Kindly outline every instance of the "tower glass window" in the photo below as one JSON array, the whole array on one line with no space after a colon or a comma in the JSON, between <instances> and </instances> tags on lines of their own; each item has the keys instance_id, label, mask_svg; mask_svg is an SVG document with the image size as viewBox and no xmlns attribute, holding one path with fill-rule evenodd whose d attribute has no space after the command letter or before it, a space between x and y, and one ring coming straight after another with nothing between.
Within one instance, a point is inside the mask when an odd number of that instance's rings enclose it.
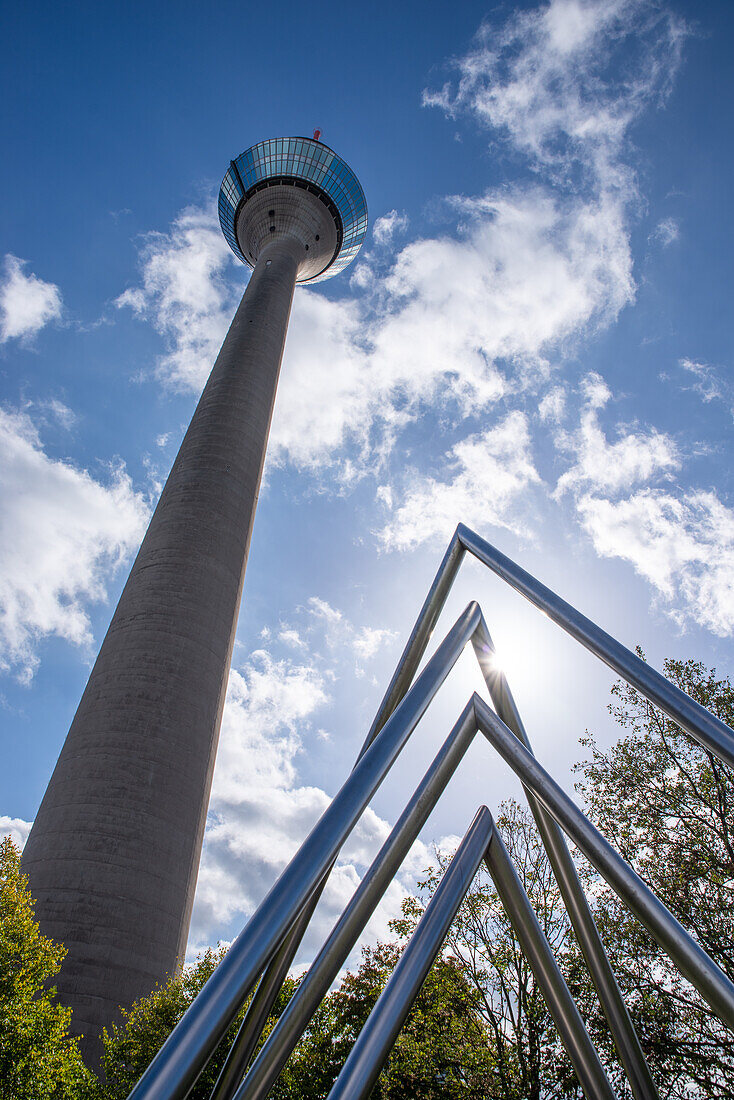
<instances>
[{"instance_id":1,"label":"tower glass window","mask_svg":"<svg viewBox=\"0 0 734 1100\"><path fill-rule=\"evenodd\" d=\"M301 137L293 137L263 141L253 146L238 157L225 175L219 195L219 217L223 233L233 251L244 263L252 264L249 257L237 240L237 218L240 205L260 186L280 182L304 186L311 184L326 195L336 208L341 225L341 239L337 253L327 269L316 276L303 281L318 282L337 274L348 266L361 247L367 230L367 208L363 190L352 170L335 152L321 142Z\"/></svg>"}]
</instances>

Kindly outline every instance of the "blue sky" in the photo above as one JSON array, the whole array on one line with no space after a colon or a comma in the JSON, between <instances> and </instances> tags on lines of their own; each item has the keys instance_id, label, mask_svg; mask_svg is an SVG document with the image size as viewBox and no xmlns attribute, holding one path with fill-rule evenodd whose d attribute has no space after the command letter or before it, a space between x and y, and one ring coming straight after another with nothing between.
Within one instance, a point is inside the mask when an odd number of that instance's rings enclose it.
<instances>
[{"instance_id":1,"label":"blue sky","mask_svg":"<svg viewBox=\"0 0 734 1100\"><path fill-rule=\"evenodd\" d=\"M733 413L731 155L732 9L725 4L555 0L549 4L262 5L154 3L16 6L7 16L3 45L2 195L0 210L0 694L3 745L0 811L21 840L37 807L139 540L248 273L228 251L213 213L218 185L231 157L262 138L320 130L356 172L368 197L371 227L361 256L342 277L296 295L249 565L192 932L193 948L233 935L348 771L457 521L473 527L630 646L639 643L658 667L664 656L696 656L726 672L734 662L734 516L729 456ZM615 734L605 710L612 677L473 563L466 563L444 616L446 628L471 597L484 607L537 752L567 786L587 727L606 745ZM331 920L479 678L463 659L344 854L317 925ZM476 745L370 931L378 936L432 842L462 833L481 800L491 807L518 790L511 776Z\"/></svg>"}]
</instances>

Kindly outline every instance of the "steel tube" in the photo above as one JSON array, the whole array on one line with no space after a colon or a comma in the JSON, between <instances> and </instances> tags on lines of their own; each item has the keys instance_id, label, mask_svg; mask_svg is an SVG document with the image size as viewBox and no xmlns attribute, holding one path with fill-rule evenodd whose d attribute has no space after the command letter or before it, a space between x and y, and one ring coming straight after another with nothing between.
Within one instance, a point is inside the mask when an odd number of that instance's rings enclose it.
<instances>
[{"instance_id":1,"label":"steel tube","mask_svg":"<svg viewBox=\"0 0 734 1100\"><path fill-rule=\"evenodd\" d=\"M471 701L464 710L360 884L256 1059L233 1100L264 1100L315 1011L342 967L359 936L398 869L476 734L476 719Z\"/></svg>"},{"instance_id":2,"label":"steel tube","mask_svg":"<svg viewBox=\"0 0 734 1100\"><path fill-rule=\"evenodd\" d=\"M237 1034L228 1052L220 1073L209 1100L231 1100L243 1078L276 999L290 968L299 945L321 895L319 888L297 916L281 946L263 974Z\"/></svg>"},{"instance_id":3,"label":"steel tube","mask_svg":"<svg viewBox=\"0 0 734 1100\"><path fill-rule=\"evenodd\" d=\"M498 831L495 826L485 857L486 864L523 952L529 963L573 1066L587 1100L615 1100L615 1094L605 1072L524 888Z\"/></svg>"},{"instance_id":4,"label":"steel tube","mask_svg":"<svg viewBox=\"0 0 734 1100\"><path fill-rule=\"evenodd\" d=\"M442 945L454 918L481 862L492 834L493 825L491 815L486 807L480 807L392 974L363 1028L329 1094L329 1100L364 1100L369 1094L394 1043L416 997Z\"/></svg>"},{"instance_id":5,"label":"steel tube","mask_svg":"<svg viewBox=\"0 0 734 1100\"><path fill-rule=\"evenodd\" d=\"M473 695L478 727L526 786L530 787L578 847L671 958L682 975L691 982L726 1026L734 1032L734 985L642 880L597 830L583 813L479 696Z\"/></svg>"},{"instance_id":6,"label":"steel tube","mask_svg":"<svg viewBox=\"0 0 734 1100\"><path fill-rule=\"evenodd\" d=\"M432 584L423 607L358 756L359 760L401 700L411 683L454 580L465 551L454 534ZM219 1079L209 1100L229 1100L244 1072L245 1067L293 959L303 932L296 939L290 935L263 975L253 1002L257 1001L259 1010L256 1016L249 1011L229 1052ZM324 881L312 905L313 910L318 900ZM281 982L276 985L279 974ZM267 1008L265 997L267 991Z\"/></svg>"},{"instance_id":7,"label":"steel tube","mask_svg":"<svg viewBox=\"0 0 734 1100\"><path fill-rule=\"evenodd\" d=\"M600 937L573 861L559 825L529 788L525 787L525 792L568 913L595 987L615 1045L636 1100L658 1100L658 1093L633 1024ZM513 696L503 672L497 666L495 648L483 617L472 639L473 647L492 701L499 717L531 753L532 748Z\"/></svg>"},{"instance_id":8,"label":"steel tube","mask_svg":"<svg viewBox=\"0 0 734 1100\"><path fill-rule=\"evenodd\" d=\"M460 523L456 533L462 545L489 568L644 695L651 702L685 730L705 748L729 766L734 768L734 731L603 630L485 540Z\"/></svg>"},{"instance_id":9,"label":"steel tube","mask_svg":"<svg viewBox=\"0 0 734 1100\"><path fill-rule=\"evenodd\" d=\"M405 744L476 627L480 613L476 602L468 605L402 701L250 920L130 1094L131 1100L182 1100L195 1082L252 987L281 944L293 922L293 914L300 911L323 878L344 841Z\"/></svg>"}]
</instances>

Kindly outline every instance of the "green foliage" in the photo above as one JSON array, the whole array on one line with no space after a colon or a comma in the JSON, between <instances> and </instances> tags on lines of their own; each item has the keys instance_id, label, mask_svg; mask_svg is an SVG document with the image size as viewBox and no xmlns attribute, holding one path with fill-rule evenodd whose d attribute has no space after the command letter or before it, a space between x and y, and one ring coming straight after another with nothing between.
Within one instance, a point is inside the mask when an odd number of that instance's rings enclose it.
<instances>
[{"instance_id":1,"label":"green foliage","mask_svg":"<svg viewBox=\"0 0 734 1100\"><path fill-rule=\"evenodd\" d=\"M576 768L583 778L577 786L585 797L591 819L731 979L734 975L734 782L730 771L627 684L619 682L612 689L617 702L608 709L626 733L607 753L600 752L591 737L582 742L592 750L592 758ZM595 881L596 918L653 1071L665 1096L708 1098L734 1095L734 1039L645 931L604 884ZM734 692L728 678L716 679L716 672L695 661L665 660L663 670L669 679L729 725L734 725ZM568 961L595 1038L605 1052L612 1072L618 1077L606 1027L579 959Z\"/></svg>"},{"instance_id":2,"label":"green foliage","mask_svg":"<svg viewBox=\"0 0 734 1100\"><path fill-rule=\"evenodd\" d=\"M452 1097L482 1100L488 1095L492 1077L492 1064L483 1026L465 976L453 960L439 957L431 970L398 1037L390 1057L372 1093L373 1100L435 1100ZM397 944L379 944L375 949L364 949L362 963L356 972L347 974L338 990L327 997L296 1051L277 1092L278 1100L326 1097L352 1046L396 964L401 950Z\"/></svg>"},{"instance_id":3,"label":"green foliage","mask_svg":"<svg viewBox=\"0 0 734 1100\"><path fill-rule=\"evenodd\" d=\"M104 1093L106 1100L124 1100L225 954L227 948L219 947L216 951L208 950L192 965L123 1012L123 1021L102 1032L104 1051L102 1061L105 1080ZM209 1064L190 1094L190 1100L207 1100L220 1073L224 1060L246 1011L246 1004L236 1018ZM296 985L293 979L286 979L264 1032L266 1036L289 1000Z\"/></svg>"},{"instance_id":4,"label":"green foliage","mask_svg":"<svg viewBox=\"0 0 734 1100\"><path fill-rule=\"evenodd\" d=\"M467 982L476 1014L484 1025L485 1040L490 1052L492 1083L489 1095L498 1100L539 1100L541 1096L574 1097L581 1095L572 1067L559 1043L555 1027L488 872L482 866L468 892L447 937L446 951ZM512 800L502 804L497 823L515 867L533 905L544 932L557 956L565 954L570 934L565 909L531 815ZM421 896L404 902L402 919L392 923L401 936L410 933L449 862L450 853L436 852L437 864L428 870L419 885Z\"/></svg>"},{"instance_id":5,"label":"green foliage","mask_svg":"<svg viewBox=\"0 0 734 1100\"><path fill-rule=\"evenodd\" d=\"M95 1080L82 1063L77 1041L67 1034L72 1011L55 1002L56 990L47 984L59 973L66 950L39 932L27 881L20 868L20 852L8 836L0 844L0 1097L4 1100L66 1100L88 1096Z\"/></svg>"}]
</instances>

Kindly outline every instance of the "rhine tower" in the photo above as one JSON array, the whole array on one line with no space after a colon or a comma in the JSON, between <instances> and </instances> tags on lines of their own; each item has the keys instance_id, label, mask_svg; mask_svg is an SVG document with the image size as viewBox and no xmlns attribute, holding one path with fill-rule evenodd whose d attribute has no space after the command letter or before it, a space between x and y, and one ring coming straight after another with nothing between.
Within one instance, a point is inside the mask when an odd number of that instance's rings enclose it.
<instances>
[{"instance_id":1,"label":"rhine tower","mask_svg":"<svg viewBox=\"0 0 734 1100\"><path fill-rule=\"evenodd\" d=\"M358 252L368 227L364 193L354 173L316 134L259 142L230 163L219 193L221 227L233 251L254 269L180 448L123 591L22 854L42 931L69 949L57 983L61 1000L73 1008L72 1030L85 1035L83 1050L92 1064L98 1060L100 1029L179 966L186 946L220 725L247 559L294 285L321 281L343 270Z\"/></svg>"}]
</instances>

